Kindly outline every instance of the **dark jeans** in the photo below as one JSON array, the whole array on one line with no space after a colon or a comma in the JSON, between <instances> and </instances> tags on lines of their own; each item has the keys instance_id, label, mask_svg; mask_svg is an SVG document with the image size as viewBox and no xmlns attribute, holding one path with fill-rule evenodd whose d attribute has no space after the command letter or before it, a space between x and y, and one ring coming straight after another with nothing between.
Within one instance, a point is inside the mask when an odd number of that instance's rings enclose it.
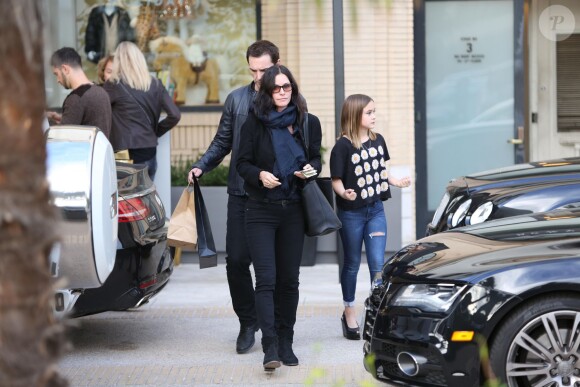
<instances>
[{"instance_id":1,"label":"dark jeans","mask_svg":"<svg viewBox=\"0 0 580 387\"><path fill-rule=\"evenodd\" d=\"M384 262L384 256L387 238L387 224L382 201L378 200L372 204L353 210L344 210L338 209L337 214L342 223L340 234L344 250L344 265L341 274L341 284L343 296L344 306L355 306L355 297L358 271L360 267L363 241L364 242L371 283L380 273Z\"/></svg>"},{"instance_id":2,"label":"dark jeans","mask_svg":"<svg viewBox=\"0 0 580 387\"><path fill-rule=\"evenodd\" d=\"M292 331L296 320L296 314L299 298L299 273L304 237L304 220L300 203L280 204L258 202L250 199L247 203L246 210L246 234L256 277L255 301L258 321L263 337L272 337L278 334Z\"/></svg>"},{"instance_id":3,"label":"dark jeans","mask_svg":"<svg viewBox=\"0 0 580 387\"><path fill-rule=\"evenodd\" d=\"M252 276L250 270L251 261L246 237L245 212L247 198L239 196L229 195L228 201L227 216L226 251L227 255L226 260L226 269L228 282L233 308L239 319L241 326L245 327L256 323L255 298Z\"/></svg>"},{"instance_id":4,"label":"dark jeans","mask_svg":"<svg viewBox=\"0 0 580 387\"><path fill-rule=\"evenodd\" d=\"M157 167L156 155L152 158L148 159L141 159L137 156L131 156L134 164L142 164L147 166L148 168L148 173L151 180L155 180L154 179L156 173Z\"/></svg>"}]
</instances>

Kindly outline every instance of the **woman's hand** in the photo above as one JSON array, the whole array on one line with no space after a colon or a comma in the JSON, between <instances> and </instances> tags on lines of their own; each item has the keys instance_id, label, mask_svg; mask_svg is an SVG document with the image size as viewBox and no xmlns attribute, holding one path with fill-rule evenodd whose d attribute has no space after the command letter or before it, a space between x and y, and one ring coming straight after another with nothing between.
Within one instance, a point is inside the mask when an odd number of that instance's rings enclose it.
<instances>
[{"instance_id":1,"label":"woman's hand","mask_svg":"<svg viewBox=\"0 0 580 387\"><path fill-rule=\"evenodd\" d=\"M265 171L261 171L259 175L259 178L265 188L272 189L277 187L282 184L280 183L278 178L273 175L272 173Z\"/></svg>"},{"instance_id":2,"label":"woman's hand","mask_svg":"<svg viewBox=\"0 0 580 387\"><path fill-rule=\"evenodd\" d=\"M294 172L294 176L304 180L314 176L317 174L317 171L313 169L313 168L310 164L306 164L303 168L302 170Z\"/></svg>"}]
</instances>

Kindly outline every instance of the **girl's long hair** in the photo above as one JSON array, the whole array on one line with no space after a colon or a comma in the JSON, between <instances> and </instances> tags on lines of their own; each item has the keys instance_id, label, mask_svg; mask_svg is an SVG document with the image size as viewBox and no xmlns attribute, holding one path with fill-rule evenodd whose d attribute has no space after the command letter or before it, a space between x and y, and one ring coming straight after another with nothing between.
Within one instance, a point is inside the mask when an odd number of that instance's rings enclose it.
<instances>
[{"instance_id":1,"label":"girl's long hair","mask_svg":"<svg viewBox=\"0 0 580 387\"><path fill-rule=\"evenodd\" d=\"M291 96L291 102L296 106L298 123L302 122L307 111L305 100L300 94L297 82L288 68L282 65L274 65L266 70L261 80L261 85L255 101L255 112L260 116L265 116L272 110L276 108L273 97L273 90L276 85L275 82L276 75L282 74L286 75L288 78L292 87Z\"/></svg>"},{"instance_id":2,"label":"girl's long hair","mask_svg":"<svg viewBox=\"0 0 580 387\"><path fill-rule=\"evenodd\" d=\"M149 90L151 83L151 76L148 70L146 61L144 56L137 46L133 42L124 41L119 44L115 50L113 64L113 71L110 80L117 83L122 81L129 86L134 89L145 91Z\"/></svg>"},{"instance_id":3,"label":"girl's long hair","mask_svg":"<svg viewBox=\"0 0 580 387\"><path fill-rule=\"evenodd\" d=\"M345 136L350 139L351 142L356 149L360 149L362 147L362 143L359 131L361 125L363 110L373 100L369 96L361 94L353 94L346 98L343 104L341 112L341 135ZM376 140L376 134L370 129L368 133L370 140Z\"/></svg>"}]
</instances>

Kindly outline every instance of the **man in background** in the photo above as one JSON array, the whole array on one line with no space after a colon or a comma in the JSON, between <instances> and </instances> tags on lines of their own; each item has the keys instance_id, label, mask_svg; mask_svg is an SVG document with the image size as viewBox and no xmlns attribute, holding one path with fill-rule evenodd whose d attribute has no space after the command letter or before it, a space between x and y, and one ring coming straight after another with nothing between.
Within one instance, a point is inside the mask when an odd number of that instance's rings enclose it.
<instances>
[{"instance_id":1,"label":"man in background","mask_svg":"<svg viewBox=\"0 0 580 387\"><path fill-rule=\"evenodd\" d=\"M259 40L250 45L246 53L246 57L253 80L250 84L239 88L231 92L226 99L216 135L201 159L193 165L188 177L191 183L194 176L199 177L219 165L227 154L232 152L228 178L228 195L226 249L226 267L227 277L233 308L240 321L240 329L236 344L236 352L240 354L248 352L255 343L255 333L258 329L255 305L255 297L252 276L250 270L251 260L245 234L245 208L248 197L243 187L244 181L237 172L236 165L238 154L241 128L247 118L249 110L261 85L261 79L265 70L279 62L279 51L276 45L266 40Z\"/></svg>"},{"instance_id":2,"label":"man in background","mask_svg":"<svg viewBox=\"0 0 580 387\"><path fill-rule=\"evenodd\" d=\"M58 83L66 89L72 89L72 91L66 98L63 103L62 110L62 115L54 112L47 112L47 117L52 124L97 126L109 139L112 118L111 105L107 92L101 87L94 84L87 77L82 68L81 57L73 48L68 47L64 47L53 53L50 62L52 67L52 71L56 78Z\"/></svg>"}]
</instances>

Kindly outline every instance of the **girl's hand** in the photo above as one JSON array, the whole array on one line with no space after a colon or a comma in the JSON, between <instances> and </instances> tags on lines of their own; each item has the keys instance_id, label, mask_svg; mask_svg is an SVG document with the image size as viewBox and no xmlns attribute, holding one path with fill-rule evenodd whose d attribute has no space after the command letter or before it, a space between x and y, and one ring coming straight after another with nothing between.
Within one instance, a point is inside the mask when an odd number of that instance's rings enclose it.
<instances>
[{"instance_id":1,"label":"girl's hand","mask_svg":"<svg viewBox=\"0 0 580 387\"><path fill-rule=\"evenodd\" d=\"M401 179L399 179L389 176L388 181L388 183L396 187L401 188L405 188L410 186L411 184L411 178L407 176Z\"/></svg>"},{"instance_id":2,"label":"girl's hand","mask_svg":"<svg viewBox=\"0 0 580 387\"><path fill-rule=\"evenodd\" d=\"M340 196L344 199L346 200L353 201L356 199L357 195L354 189L346 189Z\"/></svg>"}]
</instances>

